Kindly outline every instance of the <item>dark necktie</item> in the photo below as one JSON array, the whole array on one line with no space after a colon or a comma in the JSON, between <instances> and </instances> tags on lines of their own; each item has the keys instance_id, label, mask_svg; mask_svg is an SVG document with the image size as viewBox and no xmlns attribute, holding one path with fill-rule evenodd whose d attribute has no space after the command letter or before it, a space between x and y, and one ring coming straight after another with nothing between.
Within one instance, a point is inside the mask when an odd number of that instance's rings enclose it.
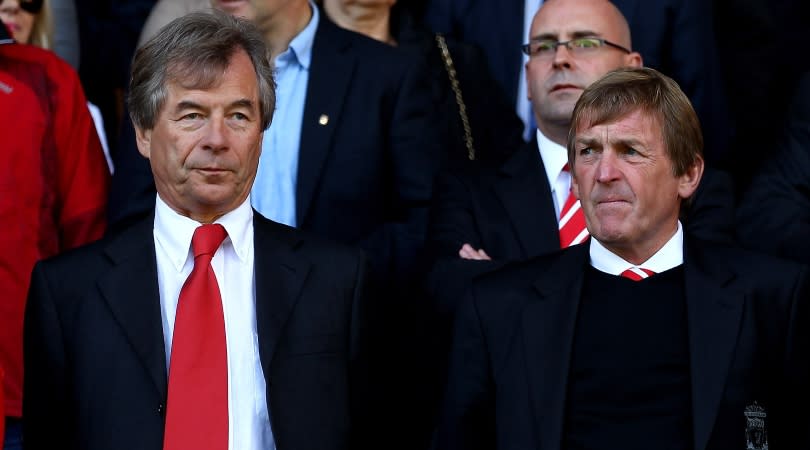
<instances>
[{"instance_id":1,"label":"dark necktie","mask_svg":"<svg viewBox=\"0 0 810 450\"><path fill-rule=\"evenodd\" d=\"M228 446L228 381L226 340L221 295L211 263L214 253L228 234L220 224L207 224L196 228L192 240L192 248L194 256L194 268L181 289L176 312L169 371L168 393L164 442L164 450L226 450Z\"/></svg>"}]
</instances>

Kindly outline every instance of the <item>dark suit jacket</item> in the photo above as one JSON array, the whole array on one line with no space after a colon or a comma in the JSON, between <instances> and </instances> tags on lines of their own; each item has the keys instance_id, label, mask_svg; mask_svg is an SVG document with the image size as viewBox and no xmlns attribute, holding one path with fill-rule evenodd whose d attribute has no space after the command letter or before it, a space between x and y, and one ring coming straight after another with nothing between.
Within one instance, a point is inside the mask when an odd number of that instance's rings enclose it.
<instances>
[{"instance_id":1,"label":"dark suit jacket","mask_svg":"<svg viewBox=\"0 0 810 450\"><path fill-rule=\"evenodd\" d=\"M737 214L739 238L741 245L764 252L790 258L805 263L810 263L810 71L803 75L796 93L791 115L782 140L778 141L776 150L757 175L740 203Z\"/></svg>"},{"instance_id":2,"label":"dark suit jacket","mask_svg":"<svg viewBox=\"0 0 810 450\"><path fill-rule=\"evenodd\" d=\"M167 380L155 250L150 217L122 233L38 264L34 270L25 319L24 435L27 449L162 449ZM260 358L267 386L267 398L273 434L278 448L307 449L345 449L358 448L355 431L362 426L363 408L358 386L365 386L361 344L365 261L361 254L271 222L256 213L254 220L256 317Z\"/></svg>"},{"instance_id":3,"label":"dark suit jacket","mask_svg":"<svg viewBox=\"0 0 810 450\"><path fill-rule=\"evenodd\" d=\"M436 296L441 314L452 313L454 301L461 296L473 277L498 265L488 262L461 260L457 253L465 242L478 249L483 248L496 262L515 261L559 250L558 222L544 166L534 139L497 169L476 168L443 173L437 179L428 235L428 245L436 261L428 280L429 290ZM707 167L700 185L689 204L684 207L683 224L686 232L706 240L729 242L733 239L734 211L733 190L730 178L724 173Z\"/></svg>"},{"instance_id":4,"label":"dark suit jacket","mask_svg":"<svg viewBox=\"0 0 810 450\"><path fill-rule=\"evenodd\" d=\"M810 292L807 268L717 244L686 240L684 271L692 409L693 446L695 450L745 448L745 407L756 401L766 408L770 448L808 448L807 408L810 359L808 340L808 296ZM476 281L458 317L443 418L437 441L439 449L560 449L569 367L584 276L589 260L588 245L581 245L502 269Z\"/></svg>"},{"instance_id":5,"label":"dark suit jacket","mask_svg":"<svg viewBox=\"0 0 810 450\"><path fill-rule=\"evenodd\" d=\"M710 163L722 162L731 133L730 121L715 48L711 4L700 0L614 0L613 2L624 15L631 29L633 48L642 55L645 65L656 69L676 80L691 100L701 120L706 138L706 156ZM516 102L520 70L522 62L520 47L528 38L523 34L524 20L524 0L493 1L489 0L429 0L426 19L435 31L446 33L456 38L480 46L488 60L488 67L513 106Z\"/></svg>"},{"instance_id":6,"label":"dark suit jacket","mask_svg":"<svg viewBox=\"0 0 810 450\"><path fill-rule=\"evenodd\" d=\"M423 244L429 204L434 178L442 159L431 108L430 91L422 61L416 61L395 49L356 33L337 28L322 11L314 42L302 125L296 193L297 227L340 241L359 245L366 250L375 268L383 274L397 273L411 265L416 252ZM113 225L149 212L154 206L154 183L147 162L138 154L131 129L117 161L108 211ZM329 116L327 125L319 125L321 115Z\"/></svg>"}]
</instances>

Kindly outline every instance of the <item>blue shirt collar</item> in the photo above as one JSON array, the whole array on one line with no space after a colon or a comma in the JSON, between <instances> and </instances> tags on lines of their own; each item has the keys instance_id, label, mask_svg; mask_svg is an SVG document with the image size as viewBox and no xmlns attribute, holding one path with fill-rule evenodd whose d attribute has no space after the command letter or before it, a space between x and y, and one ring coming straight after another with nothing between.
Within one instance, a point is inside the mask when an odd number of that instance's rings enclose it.
<instances>
[{"instance_id":1,"label":"blue shirt collar","mask_svg":"<svg viewBox=\"0 0 810 450\"><path fill-rule=\"evenodd\" d=\"M309 22L303 30L296 35L290 43L288 49L284 52L278 55L277 59L284 58L291 58L304 68L308 70L311 63L312 49L317 28L319 21L319 11L317 6L311 0L309 4L312 11L312 16Z\"/></svg>"}]
</instances>

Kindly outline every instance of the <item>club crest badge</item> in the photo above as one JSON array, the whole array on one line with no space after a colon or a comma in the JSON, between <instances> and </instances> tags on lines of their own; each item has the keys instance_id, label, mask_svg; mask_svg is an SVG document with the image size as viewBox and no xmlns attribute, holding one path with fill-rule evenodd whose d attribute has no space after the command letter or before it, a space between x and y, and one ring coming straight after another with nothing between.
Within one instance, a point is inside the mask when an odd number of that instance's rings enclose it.
<instances>
[{"instance_id":1,"label":"club crest badge","mask_svg":"<svg viewBox=\"0 0 810 450\"><path fill-rule=\"evenodd\" d=\"M745 431L746 443L746 450L768 450L768 444L766 424L766 419L767 415L765 409L756 402L746 407L744 411L746 419L746 427Z\"/></svg>"}]
</instances>

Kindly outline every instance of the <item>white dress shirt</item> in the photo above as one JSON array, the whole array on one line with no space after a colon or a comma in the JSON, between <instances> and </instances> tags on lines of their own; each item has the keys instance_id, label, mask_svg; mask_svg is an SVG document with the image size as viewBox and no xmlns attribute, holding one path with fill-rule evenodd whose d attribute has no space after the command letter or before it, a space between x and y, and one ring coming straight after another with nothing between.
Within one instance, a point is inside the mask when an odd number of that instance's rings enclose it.
<instances>
[{"instance_id":1,"label":"white dress shirt","mask_svg":"<svg viewBox=\"0 0 810 450\"><path fill-rule=\"evenodd\" d=\"M591 266L602 272L617 276L629 268L642 268L650 270L656 273L660 273L683 264L683 234L681 222L678 220L676 233L668 240L666 244L647 260L637 266L628 262L606 248L597 240L592 238L589 245L590 261Z\"/></svg>"},{"instance_id":2,"label":"white dress shirt","mask_svg":"<svg viewBox=\"0 0 810 450\"><path fill-rule=\"evenodd\" d=\"M249 196L240 206L215 221L225 228L228 235L214 256L211 263L221 292L226 335L228 382L229 450L260 450L275 449L266 399L266 385L259 355L255 308L253 212ZM193 268L194 262L191 246L192 234L201 224L174 211L157 195L154 228L154 233L164 341L167 367L169 371L175 316L180 290Z\"/></svg>"},{"instance_id":3,"label":"white dress shirt","mask_svg":"<svg viewBox=\"0 0 810 450\"><path fill-rule=\"evenodd\" d=\"M550 186L557 219L559 221L561 210L567 199L570 191L571 181L571 177L570 172L562 171L563 167L568 163L567 151L566 148L554 142L548 138L538 129L536 131L538 148L546 171L546 175Z\"/></svg>"}]
</instances>

